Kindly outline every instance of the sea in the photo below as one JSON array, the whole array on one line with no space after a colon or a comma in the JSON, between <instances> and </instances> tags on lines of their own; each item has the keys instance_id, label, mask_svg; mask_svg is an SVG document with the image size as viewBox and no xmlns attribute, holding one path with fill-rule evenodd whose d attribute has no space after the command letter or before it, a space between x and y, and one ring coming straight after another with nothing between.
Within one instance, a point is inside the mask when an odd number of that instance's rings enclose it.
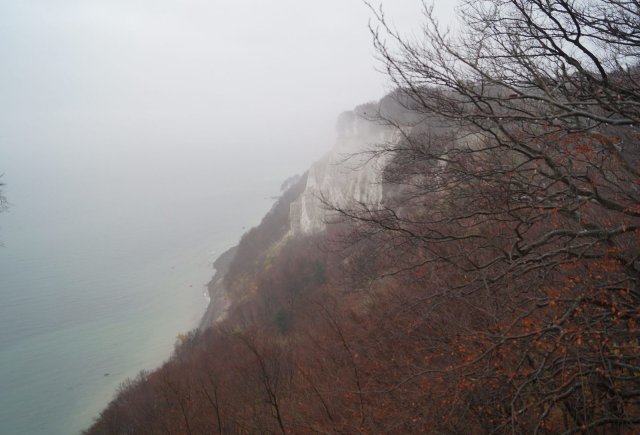
<instances>
[{"instance_id":1,"label":"sea","mask_svg":"<svg viewBox=\"0 0 640 435\"><path fill-rule=\"evenodd\" d=\"M301 165L280 163L267 152L250 157L211 145L154 147L152 143L129 147L105 144L98 146L24 146L25 141L0 137L0 182L11 207L0 215L0 433L8 435L77 434L89 426L115 394L120 383L141 371L156 368L171 355L177 336L196 327L209 302L205 287L213 274L212 264L216 257L230 247L271 208L282 181L296 171Z\"/></svg>"}]
</instances>

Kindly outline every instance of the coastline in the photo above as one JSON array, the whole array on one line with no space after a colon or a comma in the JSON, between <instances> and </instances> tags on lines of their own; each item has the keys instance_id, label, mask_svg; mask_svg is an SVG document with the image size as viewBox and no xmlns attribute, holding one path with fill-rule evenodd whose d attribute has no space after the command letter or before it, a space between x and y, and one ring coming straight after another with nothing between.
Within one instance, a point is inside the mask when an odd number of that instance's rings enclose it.
<instances>
[{"instance_id":1,"label":"coastline","mask_svg":"<svg viewBox=\"0 0 640 435\"><path fill-rule=\"evenodd\" d=\"M207 285L207 289L210 299L208 306L199 323L197 330L201 332L223 319L226 315L229 304L226 289L224 286L224 278L235 255L238 246L234 246L224 252L215 260L213 264L215 272L211 280Z\"/></svg>"}]
</instances>

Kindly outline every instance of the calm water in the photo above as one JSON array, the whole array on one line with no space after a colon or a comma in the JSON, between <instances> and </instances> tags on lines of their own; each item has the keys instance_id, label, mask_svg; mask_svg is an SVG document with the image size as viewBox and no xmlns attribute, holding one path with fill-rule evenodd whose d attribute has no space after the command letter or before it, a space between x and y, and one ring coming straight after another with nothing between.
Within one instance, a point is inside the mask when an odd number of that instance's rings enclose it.
<instances>
[{"instance_id":1,"label":"calm water","mask_svg":"<svg viewBox=\"0 0 640 435\"><path fill-rule=\"evenodd\" d=\"M0 214L0 290L0 434L74 434L86 427L110 399L119 383L144 368L154 368L170 355L177 334L195 328L206 307L205 286L212 274L211 263L222 251L234 244L246 229L257 224L271 204L290 168L266 164L243 175L231 160L216 160L215 151L194 151L167 148L159 155L145 156L142 151L66 149L41 153L6 142L0 149L0 161L6 193L13 204L9 212Z\"/></svg>"}]
</instances>

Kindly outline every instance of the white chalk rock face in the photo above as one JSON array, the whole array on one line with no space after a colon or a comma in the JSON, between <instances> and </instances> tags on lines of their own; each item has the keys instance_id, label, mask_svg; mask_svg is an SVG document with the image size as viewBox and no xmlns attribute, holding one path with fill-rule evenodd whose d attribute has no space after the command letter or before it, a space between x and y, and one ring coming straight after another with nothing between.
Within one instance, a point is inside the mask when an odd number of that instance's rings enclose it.
<instances>
[{"instance_id":1,"label":"white chalk rock face","mask_svg":"<svg viewBox=\"0 0 640 435\"><path fill-rule=\"evenodd\" d=\"M342 207L347 206L355 201L378 206L382 199L382 189L381 178L386 158L376 157L370 152L380 145L391 141L395 133L394 129L365 119L366 113L344 112L338 119L336 145L325 157L313 164L309 170L305 189L301 196L290 205L291 230L292 234L312 234L325 230L327 221L331 219L332 213L323 202L323 198L332 204Z\"/></svg>"}]
</instances>

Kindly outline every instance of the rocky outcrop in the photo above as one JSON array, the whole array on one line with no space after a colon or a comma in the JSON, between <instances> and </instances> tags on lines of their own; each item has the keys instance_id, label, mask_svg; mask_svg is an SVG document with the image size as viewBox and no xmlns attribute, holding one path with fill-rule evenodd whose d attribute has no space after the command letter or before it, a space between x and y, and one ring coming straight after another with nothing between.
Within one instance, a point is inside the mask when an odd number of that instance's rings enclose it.
<instances>
[{"instance_id":1,"label":"rocky outcrop","mask_svg":"<svg viewBox=\"0 0 640 435\"><path fill-rule=\"evenodd\" d=\"M336 144L328 154L312 165L309 171L305 189L299 198L290 205L291 234L314 234L325 229L327 221L331 219L331 212L328 208L326 201L336 206L345 206L355 201L372 205L377 205L381 202L383 195L381 176L387 157L376 156L375 150L379 145L392 142L397 129L369 119L378 113L378 103L370 103L340 115L338 120Z\"/></svg>"},{"instance_id":2,"label":"rocky outcrop","mask_svg":"<svg viewBox=\"0 0 640 435\"><path fill-rule=\"evenodd\" d=\"M223 253L214 262L213 266L216 272L211 280L207 285L207 290L209 294L210 300L208 307L200 322L198 329L203 331L212 325L223 319L229 306L229 300L227 296L227 291L224 285L224 278L235 255L238 247L234 246Z\"/></svg>"}]
</instances>

